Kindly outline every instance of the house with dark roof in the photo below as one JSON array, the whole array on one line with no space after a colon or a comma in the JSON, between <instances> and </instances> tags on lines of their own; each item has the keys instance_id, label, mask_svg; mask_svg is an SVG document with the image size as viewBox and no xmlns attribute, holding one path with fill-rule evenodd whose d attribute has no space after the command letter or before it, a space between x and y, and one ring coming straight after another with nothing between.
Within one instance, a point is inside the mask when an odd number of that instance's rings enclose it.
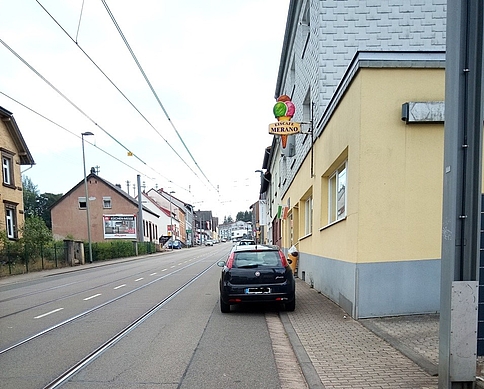
<instances>
[{"instance_id":1,"label":"house with dark roof","mask_svg":"<svg viewBox=\"0 0 484 389\"><path fill-rule=\"evenodd\" d=\"M137 240L138 222L138 201L122 190L120 186L115 185L99 177L92 168L90 174L86 177L88 190L89 212L89 218L92 242L100 242L115 239ZM67 237L77 240L88 241L88 223L85 186L83 179L51 206L52 228L53 235L57 239L63 239ZM157 243L161 234L159 223L160 217L159 213L142 206L143 241Z\"/></svg>"},{"instance_id":2,"label":"house with dark roof","mask_svg":"<svg viewBox=\"0 0 484 389\"><path fill-rule=\"evenodd\" d=\"M171 238L173 237L173 240L180 240L180 221L177 216L177 211L176 213L173 206L172 209L162 206L159 201L154 198L149 196L148 193L142 192L141 194L142 198L142 202L143 206L147 208L160 215L157 228L159 236L159 242L162 246ZM181 241L183 245L186 245L185 241Z\"/></svg>"},{"instance_id":3,"label":"house with dark roof","mask_svg":"<svg viewBox=\"0 0 484 389\"><path fill-rule=\"evenodd\" d=\"M168 223L163 227L165 232L164 233L166 238L173 236L175 240L180 240L184 246L188 247L192 246L192 231L193 209L190 205L184 202L173 195L175 192L167 192L162 188L158 189L151 189L146 193L157 205L163 209L168 210L168 215L172 215ZM173 224L173 233L170 231L172 226Z\"/></svg>"},{"instance_id":4,"label":"house with dark roof","mask_svg":"<svg viewBox=\"0 0 484 389\"><path fill-rule=\"evenodd\" d=\"M0 231L6 231L7 238L13 240L18 239L22 227L24 223L24 211L21 166L29 165L31 166L35 164L34 160L26 144L12 113L0 106L0 151L2 162L2 184L0 187L0 196L1 200L0 213Z\"/></svg>"}]
</instances>

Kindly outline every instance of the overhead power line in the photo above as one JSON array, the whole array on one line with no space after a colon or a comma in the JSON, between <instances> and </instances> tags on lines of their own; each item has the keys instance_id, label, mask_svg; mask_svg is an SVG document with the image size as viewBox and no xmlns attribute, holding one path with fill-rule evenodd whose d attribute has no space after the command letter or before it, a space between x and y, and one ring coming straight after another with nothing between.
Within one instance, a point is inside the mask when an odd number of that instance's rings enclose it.
<instances>
[{"instance_id":1,"label":"overhead power line","mask_svg":"<svg viewBox=\"0 0 484 389\"><path fill-rule=\"evenodd\" d=\"M86 113L64 94L43 76L32 66L17 53L5 42L0 38L0 43L19 59L23 63L31 70L48 85L62 97L70 104L79 112L90 121L97 127L99 128L111 138L128 152L133 154L132 155L145 165L147 164L129 149L102 127L95 121Z\"/></svg>"},{"instance_id":2,"label":"overhead power line","mask_svg":"<svg viewBox=\"0 0 484 389\"><path fill-rule=\"evenodd\" d=\"M155 132L165 141L168 146L188 168L195 176L201 180L196 173L170 144L152 124L139 110L130 100L119 88L107 75L77 42L77 35L75 41L69 34L59 23L48 11L41 3L37 0L37 2L41 8L45 11L58 26L69 38L76 46L91 62L101 73L116 89L125 99L138 113Z\"/></svg>"},{"instance_id":3,"label":"overhead power line","mask_svg":"<svg viewBox=\"0 0 484 389\"><path fill-rule=\"evenodd\" d=\"M190 156L193 162L204 177L214 190L218 192L217 188L214 186L202 170L198 164L182 138L163 105L158 96L147 76L144 71L136 56L130 46L120 27L109 8L105 0L102 0L102 2L111 19L116 27L120 35L132 57L135 62L153 94L164 113L166 117L179 139Z\"/></svg>"},{"instance_id":4,"label":"overhead power line","mask_svg":"<svg viewBox=\"0 0 484 389\"><path fill-rule=\"evenodd\" d=\"M57 123L51 119L40 113L31 108L5 93L0 90L0 94L1 94L11 100L28 110L54 125L74 136L80 139L82 138L79 135L72 131ZM147 178L151 180L155 179L154 177L150 177L132 166L121 160L95 144L90 142L89 140L85 139L85 142L91 145L110 157L134 171ZM158 174L169 183L170 183L183 190L189 192L189 190L183 187L172 180L156 172Z\"/></svg>"},{"instance_id":5,"label":"overhead power line","mask_svg":"<svg viewBox=\"0 0 484 389\"><path fill-rule=\"evenodd\" d=\"M112 139L121 146L129 153L141 162L147 167L159 175L163 177L163 175L147 164L142 160L134 153L132 152L125 146L107 131L97 123L68 98L58 89L44 77L34 68L17 53L5 42L0 38L0 43L5 47L13 54L30 69L48 85L53 89L68 102L77 110L97 127L105 133Z\"/></svg>"}]
</instances>

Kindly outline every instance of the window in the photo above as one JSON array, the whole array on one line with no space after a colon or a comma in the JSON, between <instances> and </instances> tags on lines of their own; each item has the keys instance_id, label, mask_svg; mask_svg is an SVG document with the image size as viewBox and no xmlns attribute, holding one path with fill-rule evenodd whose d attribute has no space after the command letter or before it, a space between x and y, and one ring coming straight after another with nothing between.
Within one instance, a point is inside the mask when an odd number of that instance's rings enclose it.
<instances>
[{"instance_id":1,"label":"window","mask_svg":"<svg viewBox=\"0 0 484 389\"><path fill-rule=\"evenodd\" d=\"M302 12L302 16L300 20L300 27L302 31L302 34L305 38L304 45L301 57L303 59L308 45L310 34L310 1L308 0L305 5L304 11Z\"/></svg>"},{"instance_id":2,"label":"window","mask_svg":"<svg viewBox=\"0 0 484 389\"><path fill-rule=\"evenodd\" d=\"M86 209L87 205L86 204L86 197L78 197L78 201L79 209Z\"/></svg>"},{"instance_id":3,"label":"window","mask_svg":"<svg viewBox=\"0 0 484 389\"><path fill-rule=\"evenodd\" d=\"M338 168L334 174L330 177L329 182L329 223L342 219L346 217L346 188L347 184L346 171L346 162Z\"/></svg>"},{"instance_id":4,"label":"window","mask_svg":"<svg viewBox=\"0 0 484 389\"><path fill-rule=\"evenodd\" d=\"M311 195L310 197L305 200L304 207L304 213L305 211L304 220L305 224L304 229L305 227L305 235L311 234L312 233L313 221L313 200Z\"/></svg>"},{"instance_id":5,"label":"window","mask_svg":"<svg viewBox=\"0 0 484 389\"><path fill-rule=\"evenodd\" d=\"M16 239L17 237L17 233L16 222L17 224L16 215L16 205L14 204L9 203L5 203L6 230L7 236L10 239Z\"/></svg>"},{"instance_id":6,"label":"window","mask_svg":"<svg viewBox=\"0 0 484 389\"><path fill-rule=\"evenodd\" d=\"M103 208L106 209L111 209L112 205L111 207L111 197L103 197Z\"/></svg>"},{"instance_id":7,"label":"window","mask_svg":"<svg viewBox=\"0 0 484 389\"><path fill-rule=\"evenodd\" d=\"M14 185L13 172L13 155L4 151L2 153L2 164L3 184L5 185L12 186Z\"/></svg>"}]
</instances>

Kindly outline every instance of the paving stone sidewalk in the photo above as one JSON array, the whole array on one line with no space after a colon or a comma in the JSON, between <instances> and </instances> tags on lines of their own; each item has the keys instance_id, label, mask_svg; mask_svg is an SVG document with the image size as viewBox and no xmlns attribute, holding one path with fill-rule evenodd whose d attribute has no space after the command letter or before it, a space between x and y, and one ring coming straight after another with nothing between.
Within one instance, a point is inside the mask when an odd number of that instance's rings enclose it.
<instances>
[{"instance_id":1,"label":"paving stone sidewalk","mask_svg":"<svg viewBox=\"0 0 484 389\"><path fill-rule=\"evenodd\" d=\"M280 313L284 323L286 315L297 337L320 380L320 385L314 386L327 389L364 389L368 388L391 389L399 388L412 389L438 389L438 378L434 372L438 358L438 315L417 315L412 321L385 319L368 319L357 321L346 315L344 311L330 300L311 288L305 282L297 280L297 303L295 312ZM411 352L413 357L426 361L423 368L414 361L395 348L398 344L397 339ZM393 345L382 337L393 338Z\"/></svg>"}]
</instances>

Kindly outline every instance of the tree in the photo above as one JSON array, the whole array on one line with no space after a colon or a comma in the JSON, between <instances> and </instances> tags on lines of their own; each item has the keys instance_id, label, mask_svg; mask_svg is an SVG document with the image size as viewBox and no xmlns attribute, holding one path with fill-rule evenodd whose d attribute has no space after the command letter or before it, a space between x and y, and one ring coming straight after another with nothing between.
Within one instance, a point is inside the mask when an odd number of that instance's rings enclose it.
<instances>
[{"instance_id":1,"label":"tree","mask_svg":"<svg viewBox=\"0 0 484 389\"><path fill-rule=\"evenodd\" d=\"M44 221L47 227L51 230L52 228L52 223L50 210L51 206L61 198L63 194L43 193L37 197L37 213Z\"/></svg>"},{"instance_id":2,"label":"tree","mask_svg":"<svg viewBox=\"0 0 484 389\"><path fill-rule=\"evenodd\" d=\"M37 187L33 183L28 176L24 176L22 180L23 188L24 214L26 219L34 216L38 216L43 219L47 228L51 229L52 227L50 208L63 194L57 194L49 193L39 194Z\"/></svg>"},{"instance_id":3,"label":"tree","mask_svg":"<svg viewBox=\"0 0 484 389\"><path fill-rule=\"evenodd\" d=\"M249 222L252 220L252 212L246 211L245 212L241 211L237 213L236 217L236 221L240 221Z\"/></svg>"},{"instance_id":4,"label":"tree","mask_svg":"<svg viewBox=\"0 0 484 389\"><path fill-rule=\"evenodd\" d=\"M24 176L22 180L23 191L24 213L26 218L36 215L37 206L36 199L37 201L38 191L37 186L33 184L29 177Z\"/></svg>"},{"instance_id":5,"label":"tree","mask_svg":"<svg viewBox=\"0 0 484 389\"><path fill-rule=\"evenodd\" d=\"M225 216L224 219L224 224L234 223L233 222L233 220L231 216L229 215L230 216Z\"/></svg>"},{"instance_id":6,"label":"tree","mask_svg":"<svg viewBox=\"0 0 484 389\"><path fill-rule=\"evenodd\" d=\"M38 248L52 241L53 238L52 233L47 227L43 219L39 216L36 215L25 219L25 223L22 229L22 238L26 245Z\"/></svg>"}]
</instances>

